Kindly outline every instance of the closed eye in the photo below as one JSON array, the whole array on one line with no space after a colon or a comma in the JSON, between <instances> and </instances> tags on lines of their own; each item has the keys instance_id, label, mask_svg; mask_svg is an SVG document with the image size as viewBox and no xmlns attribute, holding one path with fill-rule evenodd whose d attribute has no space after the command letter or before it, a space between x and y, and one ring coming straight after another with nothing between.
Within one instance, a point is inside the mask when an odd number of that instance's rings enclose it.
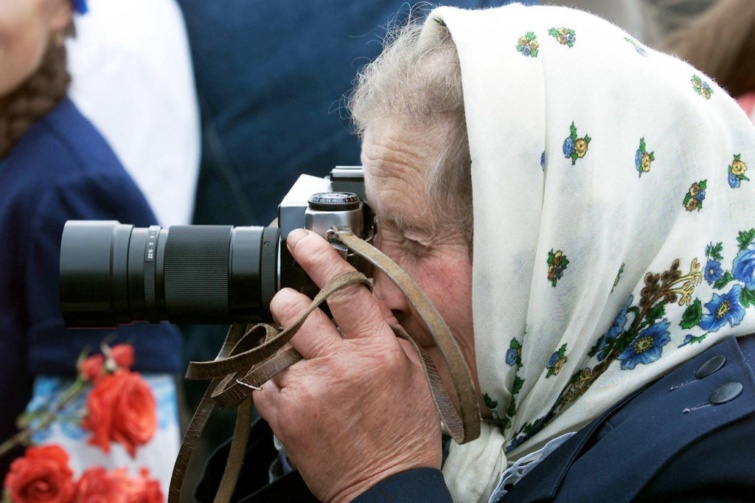
<instances>
[{"instance_id":1,"label":"closed eye","mask_svg":"<svg viewBox=\"0 0 755 503\"><path fill-rule=\"evenodd\" d=\"M416 240L404 237L401 242L401 246L404 251L413 255L417 257L420 257L426 254L429 248L424 244Z\"/></svg>"},{"instance_id":2,"label":"closed eye","mask_svg":"<svg viewBox=\"0 0 755 503\"><path fill-rule=\"evenodd\" d=\"M415 234L424 234L420 231L412 227L406 226L404 222L392 219L381 219L379 222L376 216L375 221L376 233L375 246L386 251L385 248L397 248L405 254L408 254L414 257L421 257L427 253L430 249L430 245L419 236L415 236Z\"/></svg>"}]
</instances>

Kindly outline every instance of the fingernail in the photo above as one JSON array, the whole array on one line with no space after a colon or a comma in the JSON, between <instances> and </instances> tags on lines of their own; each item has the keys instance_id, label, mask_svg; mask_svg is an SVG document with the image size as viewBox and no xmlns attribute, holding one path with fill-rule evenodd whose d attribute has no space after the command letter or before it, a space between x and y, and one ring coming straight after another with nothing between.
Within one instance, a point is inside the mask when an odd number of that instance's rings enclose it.
<instances>
[{"instance_id":1,"label":"fingernail","mask_svg":"<svg viewBox=\"0 0 755 503\"><path fill-rule=\"evenodd\" d=\"M307 236L307 231L303 229L299 228L300 229L295 229L291 231L288 235L287 240L287 245L289 249L293 249L300 240Z\"/></svg>"}]
</instances>

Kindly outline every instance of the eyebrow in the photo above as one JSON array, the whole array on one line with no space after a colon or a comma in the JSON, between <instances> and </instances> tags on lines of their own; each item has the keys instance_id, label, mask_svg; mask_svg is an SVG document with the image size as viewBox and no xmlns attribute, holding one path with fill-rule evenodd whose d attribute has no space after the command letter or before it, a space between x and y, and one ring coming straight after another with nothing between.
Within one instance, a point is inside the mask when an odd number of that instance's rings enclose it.
<instances>
[{"instance_id":1,"label":"eyebrow","mask_svg":"<svg viewBox=\"0 0 755 503\"><path fill-rule=\"evenodd\" d=\"M367 196L367 200L372 210L374 216L379 222L383 222L385 224L392 225L401 230L407 227L404 219L401 215L395 214L389 214L385 212L383 206L378 199L369 197L370 195L368 191Z\"/></svg>"},{"instance_id":2,"label":"eyebrow","mask_svg":"<svg viewBox=\"0 0 755 503\"><path fill-rule=\"evenodd\" d=\"M378 224L383 223L391 226L401 231L403 231L413 228L407 224L405 219L399 215L384 215L382 216L378 216Z\"/></svg>"},{"instance_id":3,"label":"eyebrow","mask_svg":"<svg viewBox=\"0 0 755 503\"><path fill-rule=\"evenodd\" d=\"M369 203L378 222L378 226L381 223L392 227L403 233L410 232L427 232L427 231L416 225L409 224L403 215L394 211L388 213L379 202L374 203L368 198Z\"/></svg>"}]
</instances>

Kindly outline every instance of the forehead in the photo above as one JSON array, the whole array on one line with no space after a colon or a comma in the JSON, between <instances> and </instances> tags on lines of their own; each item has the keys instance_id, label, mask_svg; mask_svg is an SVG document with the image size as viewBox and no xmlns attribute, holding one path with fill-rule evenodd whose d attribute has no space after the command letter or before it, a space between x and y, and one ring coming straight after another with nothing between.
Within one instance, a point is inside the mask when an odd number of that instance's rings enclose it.
<instances>
[{"instance_id":1,"label":"forehead","mask_svg":"<svg viewBox=\"0 0 755 503\"><path fill-rule=\"evenodd\" d=\"M425 216L429 209L425 186L425 177L428 171L437 160L442 137L437 130L413 127L401 120L391 121L385 120L366 128L362 145L362 163L365 173L365 184L368 200L379 215L395 217Z\"/></svg>"}]
</instances>

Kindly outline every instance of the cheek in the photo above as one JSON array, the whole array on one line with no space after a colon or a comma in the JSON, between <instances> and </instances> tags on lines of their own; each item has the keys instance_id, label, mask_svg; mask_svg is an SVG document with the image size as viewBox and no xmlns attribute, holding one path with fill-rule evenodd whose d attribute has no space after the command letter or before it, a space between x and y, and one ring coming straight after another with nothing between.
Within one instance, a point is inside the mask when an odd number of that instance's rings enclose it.
<instances>
[{"instance_id":1,"label":"cheek","mask_svg":"<svg viewBox=\"0 0 755 503\"><path fill-rule=\"evenodd\" d=\"M440 264L429 264L429 266L423 268L420 281L424 287L438 293L441 299L454 297L461 283L458 269L452 264L438 263Z\"/></svg>"},{"instance_id":2,"label":"cheek","mask_svg":"<svg viewBox=\"0 0 755 503\"><path fill-rule=\"evenodd\" d=\"M419 280L420 286L430 298L450 328L461 350L478 390L477 369L474 342L474 331L472 307L472 267L467 260L461 259L448 263L436 264L426 270ZM441 368L445 366L446 362L436 359L436 363Z\"/></svg>"},{"instance_id":3,"label":"cheek","mask_svg":"<svg viewBox=\"0 0 755 503\"><path fill-rule=\"evenodd\" d=\"M8 26L4 23L0 28L0 67L4 68L0 75L0 95L6 95L13 91L22 84L24 80L31 76L40 64L48 43L48 37L46 33L35 26Z\"/></svg>"},{"instance_id":4,"label":"cheek","mask_svg":"<svg viewBox=\"0 0 755 503\"><path fill-rule=\"evenodd\" d=\"M455 260L453 261L437 261L427 264L422 270L417 279L420 286L430 298L452 330L457 336L463 334L472 334L471 267L465 260Z\"/></svg>"}]
</instances>

